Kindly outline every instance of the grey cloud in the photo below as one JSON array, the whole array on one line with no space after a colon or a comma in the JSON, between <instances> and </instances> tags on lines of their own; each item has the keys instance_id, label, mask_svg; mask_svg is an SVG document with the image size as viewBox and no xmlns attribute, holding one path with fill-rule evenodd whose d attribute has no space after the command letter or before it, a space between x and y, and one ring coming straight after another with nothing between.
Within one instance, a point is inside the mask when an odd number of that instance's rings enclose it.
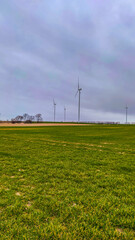
<instances>
[{"instance_id":1,"label":"grey cloud","mask_svg":"<svg viewBox=\"0 0 135 240\"><path fill-rule=\"evenodd\" d=\"M135 10L133 1L123 1L119 0L111 1L106 0L80 1L76 0L72 1L64 1L60 0L46 1L7 0L7 1L2 0L0 12L0 51L1 55L0 66L0 88L2 107L0 104L1 110L9 117L13 114L29 111L33 112L40 111L45 111L47 113L47 120L52 119L52 99L55 98L57 102L57 117L60 121L63 117L63 105L67 105L69 110L70 120L77 118L77 100L74 96L76 91L78 75L80 78L80 83L83 89L81 100L82 112L82 120L89 120L91 117L91 110L93 115L92 119L99 118L100 114L111 117L120 115L120 121L123 117L125 104L129 104L131 119L135 116L134 104L135 100L134 90L135 86L135 69L134 71L135 49L134 39L135 37L135 24L133 20L135 16ZM8 107L9 103L11 107Z\"/></svg>"}]
</instances>

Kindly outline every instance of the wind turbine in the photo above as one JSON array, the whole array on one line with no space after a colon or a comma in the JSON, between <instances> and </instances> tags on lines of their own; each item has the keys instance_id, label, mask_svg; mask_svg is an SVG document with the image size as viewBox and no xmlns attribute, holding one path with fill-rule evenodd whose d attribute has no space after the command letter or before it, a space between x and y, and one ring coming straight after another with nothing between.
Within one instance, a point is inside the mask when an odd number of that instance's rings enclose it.
<instances>
[{"instance_id":1,"label":"wind turbine","mask_svg":"<svg viewBox=\"0 0 135 240\"><path fill-rule=\"evenodd\" d=\"M66 107L64 107L64 122L66 122Z\"/></svg>"},{"instance_id":2,"label":"wind turbine","mask_svg":"<svg viewBox=\"0 0 135 240\"><path fill-rule=\"evenodd\" d=\"M128 106L125 107L126 111L126 123L127 125L127 120L128 110Z\"/></svg>"},{"instance_id":3,"label":"wind turbine","mask_svg":"<svg viewBox=\"0 0 135 240\"><path fill-rule=\"evenodd\" d=\"M54 111L54 122L55 122L56 110L56 104L53 98Z\"/></svg>"},{"instance_id":4,"label":"wind turbine","mask_svg":"<svg viewBox=\"0 0 135 240\"><path fill-rule=\"evenodd\" d=\"M79 83L79 78L78 80L78 89L75 96L77 96L77 93L79 95L78 106L78 122L80 122L80 100L82 88L80 88Z\"/></svg>"}]
</instances>

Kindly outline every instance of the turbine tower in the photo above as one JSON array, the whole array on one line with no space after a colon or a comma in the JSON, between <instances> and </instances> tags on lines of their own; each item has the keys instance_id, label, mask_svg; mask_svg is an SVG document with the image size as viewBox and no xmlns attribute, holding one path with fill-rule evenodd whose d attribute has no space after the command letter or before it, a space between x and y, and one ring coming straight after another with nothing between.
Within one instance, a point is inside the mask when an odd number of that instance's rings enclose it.
<instances>
[{"instance_id":1,"label":"turbine tower","mask_svg":"<svg viewBox=\"0 0 135 240\"><path fill-rule=\"evenodd\" d=\"M64 107L64 122L66 122L66 107Z\"/></svg>"},{"instance_id":2,"label":"turbine tower","mask_svg":"<svg viewBox=\"0 0 135 240\"><path fill-rule=\"evenodd\" d=\"M56 104L53 98L54 111L54 121L55 123L56 111Z\"/></svg>"},{"instance_id":3,"label":"turbine tower","mask_svg":"<svg viewBox=\"0 0 135 240\"><path fill-rule=\"evenodd\" d=\"M127 120L128 110L128 106L125 107L126 111L126 123L127 125Z\"/></svg>"},{"instance_id":4,"label":"turbine tower","mask_svg":"<svg viewBox=\"0 0 135 240\"><path fill-rule=\"evenodd\" d=\"M79 83L79 78L78 81L78 88L77 92L75 96L77 96L77 93L79 97L78 104L78 122L80 122L80 100L82 88L80 88Z\"/></svg>"}]
</instances>

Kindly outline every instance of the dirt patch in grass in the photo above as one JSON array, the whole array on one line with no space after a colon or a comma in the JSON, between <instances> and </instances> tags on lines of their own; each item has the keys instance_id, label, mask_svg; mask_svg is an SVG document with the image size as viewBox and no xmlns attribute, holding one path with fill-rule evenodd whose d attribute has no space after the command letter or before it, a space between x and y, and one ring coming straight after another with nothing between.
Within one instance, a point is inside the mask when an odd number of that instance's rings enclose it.
<instances>
[{"instance_id":1,"label":"dirt patch in grass","mask_svg":"<svg viewBox=\"0 0 135 240\"><path fill-rule=\"evenodd\" d=\"M26 204L27 208L31 207L32 203L30 202L29 202Z\"/></svg>"},{"instance_id":2,"label":"dirt patch in grass","mask_svg":"<svg viewBox=\"0 0 135 240\"><path fill-rule=\"evenodd\" d=\"M15 196L16 195L17 196L21 196L21 193L20 192L16 192Z\"/></svg>"},{"instance_id":3,"label":"dirt patch in grass","mask_svg":"<svg viewBox=\"0 0 135 240\"><path fill-rule=\"evenodd\" d=\"M116 228L116 231L120 233L123 233L123 229L121 228Z\"/></svg>"},{"instance_id":4,"label":"dirt patch in grass","mask_svg":"<svg viewBox=\"0 0 135 240\"><path fill-rule=\"evenodd\" d=\"M115 143L107 142L103 142L102 144L107 145L111 145Z\"/></svg>"}]
</instances>

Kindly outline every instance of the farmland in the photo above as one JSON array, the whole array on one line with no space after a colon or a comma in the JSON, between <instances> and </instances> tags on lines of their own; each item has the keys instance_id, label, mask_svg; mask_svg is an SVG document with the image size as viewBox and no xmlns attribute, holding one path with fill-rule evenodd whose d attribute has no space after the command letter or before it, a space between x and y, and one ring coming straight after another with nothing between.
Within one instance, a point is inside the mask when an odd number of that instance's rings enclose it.
<instances>
[{"instance_id":1,"label":"farmland","mask_svg":"<svg viewBox=\"0 0 135 240\"><path fill-rule=\"evenodd\" d=\"M129 125L86 125L80 126L13 127L0 127L0 230L0 239L70 239L94 239L128 239L126 240L135 239L135 126Z\"/></svg>"}]
</instances>

